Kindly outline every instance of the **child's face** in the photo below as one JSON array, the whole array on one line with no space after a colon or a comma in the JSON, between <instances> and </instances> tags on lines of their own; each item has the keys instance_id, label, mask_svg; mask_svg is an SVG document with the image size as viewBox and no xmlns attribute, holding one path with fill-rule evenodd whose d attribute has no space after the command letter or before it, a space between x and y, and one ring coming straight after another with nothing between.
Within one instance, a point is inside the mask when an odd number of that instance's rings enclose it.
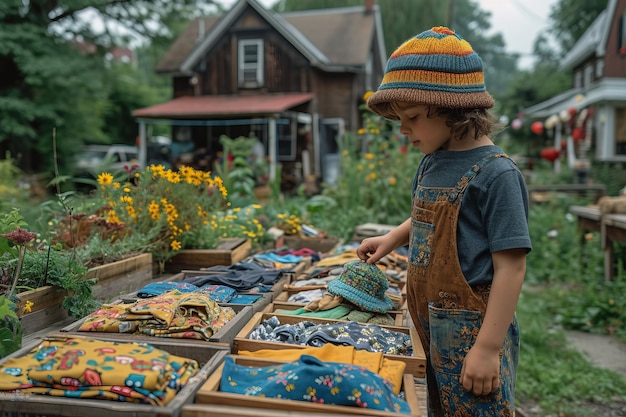
<instances>
[{"instance_id":1,"label":"child's face","mask_svg":"<svg viewBox=\"0 0 626 417\"><path fill-rule=\"evenodd\" d=\"M446 119L442 116L428 116L428 106L400 102L393 106L395 111L401 122L400 133L406 136L411 143L418 148L422 153L427 154L431 153L443 147L446 148L447 143L450 139L450 128L446 124Z\"/></svg>"}]
</instances>

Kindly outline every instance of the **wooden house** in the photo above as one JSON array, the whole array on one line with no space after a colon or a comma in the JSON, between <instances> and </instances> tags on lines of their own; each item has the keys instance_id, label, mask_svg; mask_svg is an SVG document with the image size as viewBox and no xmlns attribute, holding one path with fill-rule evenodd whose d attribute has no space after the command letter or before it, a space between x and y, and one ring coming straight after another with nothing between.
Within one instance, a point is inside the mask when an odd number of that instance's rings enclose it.
<instances>
[{"instance_id":1,"label":"wooden house","mask_svg":"<svg viewBox=\"0 0 626 417\"><path fill-rule=\"evenodd\" d=\"M550 128L554 122L569 126L568 139L568 158L575 166L576 162L592 156L596 161L626 163L626 0L609 0L607 7L597 18L562 60L562 66L572 72L572 88L548 100L525 109L525 117L544 120Z\"/></svg>"},{"instance_id":2,"label":"wooden house","mask_svg":"<svg viewBox=\"0 0 626 417\"><path fill-rule=\"evenodd\" d=\"M140 129L140 145L145 148L151 123L169 123L172 127L173 149L184 148L200 150L214 159L221 153L220 136L225 135L231 138L256 136L262 144L272 174L279 163L284 175L300 180L314 176L319 181L332 182L338 168L338 142L345 131L357 130L361 125L360 107L365 92L376 89L383 75L386 58L379 8L373 0L365 0L362 6L314 10L279 14L265 8L256 0L239 0L222 16L207 16L194 19L172 45L157 67L157 72L172 76L173 100L133 111Z\"/></svg>"}]
</instances>

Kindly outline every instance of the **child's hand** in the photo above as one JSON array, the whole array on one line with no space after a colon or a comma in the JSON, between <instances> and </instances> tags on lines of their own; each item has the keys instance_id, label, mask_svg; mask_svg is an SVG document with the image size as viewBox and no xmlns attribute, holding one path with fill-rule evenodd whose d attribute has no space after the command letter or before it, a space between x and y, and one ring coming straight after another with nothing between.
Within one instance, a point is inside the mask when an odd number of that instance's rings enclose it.
<instances>
[{"instance_id":1,"label":"child's hand","mask_svg":"<svg viewBox=\"0 0 626 417\"><path fill-rule=\"evenodd\" d=\"M465 357L460 377L460 383L465 390L472 393L477 396L486 395L495 391L499 386L500 358L499 353L499 349L492 350L474 345Z\"/></svg>"},{"instance_id":2,"label":"child's hand","mask_svg":"<svg viewBox=\"0 0 626 417\"><path fill-rule=\"evenodd\" d=\"M378 236L364 239L361 243L356 250L357 255L361 260L365 261L369 264L374 264L390 251L385 252L383 249L384 236Z\"/></svg>"}]
</instances>

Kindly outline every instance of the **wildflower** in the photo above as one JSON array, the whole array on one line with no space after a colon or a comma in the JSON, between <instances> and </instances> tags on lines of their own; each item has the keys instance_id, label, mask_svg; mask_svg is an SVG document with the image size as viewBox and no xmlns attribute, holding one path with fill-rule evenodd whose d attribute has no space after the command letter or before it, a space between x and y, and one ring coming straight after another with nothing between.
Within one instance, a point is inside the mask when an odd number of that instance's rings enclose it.
<instances>
[{"instance_id":1,"label":"wildflower","mask_svg":"<svg viewBox=\"0 0 626 417\"><path fill-rule=\"evenodd\" d=\"M366 101L374 94L373 91L367 91L363 96L363 100Z\"/></svg>"},{"instance_id":2,"label":"wildflower","mask_svg":"<svg viewBox=\"0 0 626 417\"><path fill-rule=\"evenodd\" d=\"M0 236L4 237L11 241L16 245L21 246L26 244L34 240L37 234L37 233L33 232L29 232L21 227L17 227L17 228L10 232L5 234L0 234Z\"/></svg>"},{"instance_id":3,"label":"wildflower","mask_svg":"<svg viewBox=\"0 0 626 417\"><path fill-rule=\"evenodd\" d=\"M22 314L28 313L32 312L32 308L34 304L32 301L28 300L27 300L24 305L22 309Z\"/></svg>"},{"instance_id":4,"label":"wildflower","mask_svg":"<svg viewBox=\"0 0 626 417\"><path fill-rule=\"evenodd\" d=\"M109 185L113 183L113 175L107 172L102 172L104 173L99 174L97 178L97 180L98 184L103 185Z\"/></svg>"},{"instance_id":5,"label":"wildflower","mask_svg":"<svg viewBox=\"0 0 626 417\"><path fill-rule=\"evenodd\" d=\"M394 185L397 183L397 179L394 177L389 177L388 182L389 180L389 184L393 186Z\"/></svg>"},{"instance_id":6,"label":"wildflower","mask_svg":"<svg viewBox=\"0 0 626 417\"><path fill-rule=\"evenodd\" d=\"M370 160L374 159L374 154L370 153L366 153L365 155L364 153L364 158Z\"/></svg>"}]
</instances>

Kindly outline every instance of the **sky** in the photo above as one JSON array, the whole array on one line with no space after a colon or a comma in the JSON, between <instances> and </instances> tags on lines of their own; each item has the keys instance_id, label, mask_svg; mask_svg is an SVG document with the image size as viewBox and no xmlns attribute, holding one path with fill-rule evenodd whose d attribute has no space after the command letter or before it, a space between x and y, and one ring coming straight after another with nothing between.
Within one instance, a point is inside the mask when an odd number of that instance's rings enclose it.
<instances>
[{"instance_id":1,"label":"sky","mask_svg":"<svg viewBox=\"0 0 626 417\"><path fill-rule=\"evenodd\" d=\"M519 66L526 69L532 65L533 61L528 55L532 52L533 44L537 34L546 29L548 25L548 18L552 4L556 4L558 0L473 0L478 3L481 9L491 12L491 23L492 27L490 33L502 32L508 52L520 54ZM267 7L275 4L277 0L259 0L260 3ZM217 0L226 7L230 7L237 0Z\"/></svg>"}]
</instances>

